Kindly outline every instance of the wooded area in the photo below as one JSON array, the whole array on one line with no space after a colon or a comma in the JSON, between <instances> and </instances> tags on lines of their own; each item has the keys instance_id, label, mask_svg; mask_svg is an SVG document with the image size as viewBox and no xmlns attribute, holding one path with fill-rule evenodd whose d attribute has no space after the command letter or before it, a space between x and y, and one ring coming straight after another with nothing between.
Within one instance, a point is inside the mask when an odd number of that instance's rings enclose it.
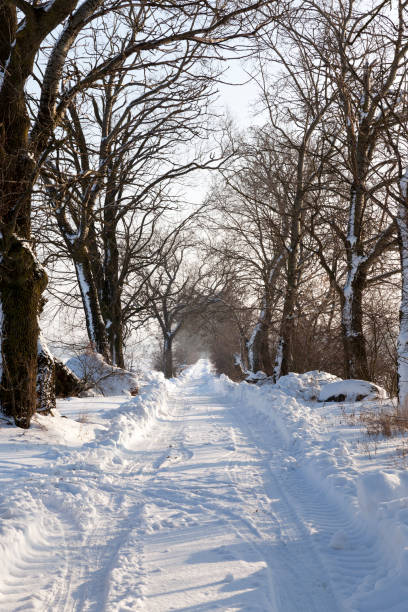
<instances>
[{"instance_id":1,"label":"wooded area","mask_svg":"<svg viewBox=\"0 0 408 612\"><path fill-rule=\"evenodd\" d=\"M408 403L408 1L315 0L224 0L83 0L0 0L0 177L1 409L21 427L28 427L34 411L48 412L55 404L55 382L71 375L47 348L47 329L41 317L47 302L78 313L87 337L83 348L99 353L108 365L129 369L129 354L136 332L159 334L161 349L157 365L171 378L182 364L207 353L220 372L254 381L265 375L277 380L290 371L324 370L346 378L372 380L398 396L401 411ZM217 91L231 63L241 63L256 94L256 122L240 128L216 106ZM186 201L187 185L205 179L207 188L199 204ZM72 377L71 390L80 383Z\"/></svg>"}]
</instances>

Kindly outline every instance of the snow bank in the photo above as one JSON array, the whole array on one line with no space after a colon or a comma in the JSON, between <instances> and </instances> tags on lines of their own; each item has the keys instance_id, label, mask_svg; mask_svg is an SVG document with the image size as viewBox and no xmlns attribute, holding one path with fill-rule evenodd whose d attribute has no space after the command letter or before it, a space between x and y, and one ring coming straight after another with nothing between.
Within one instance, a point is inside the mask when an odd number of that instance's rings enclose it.
<instances>
[{"instance_id":1,"label":"snow bank","mask_svg":"<svg viewBox=\"0 0 408 612\"><path fill-rule=\"evenodd\" d=\"M268 378L266 374L262 371L261 372L260 370L255 373L251 372L246 376L245 380L248 382L257 382L265 380Z\"/></svg>"},{"instance_id":2,"label":"snow bank","mask_svg":"<svg viewBox=\"0 0 408 612\"><path fill-rule=\"evenodd\" d=\"M56 577L55 572L69 552L60 549L54 542L61 544L61 535L75 525L85 539L88 531L93 527L100 508L101 516L106 512L112 483L118 470L134 470L135 460L132 452L138 440L149 435L150 428L159 417L168 414L167 395L173 383L166 381L161 373L152 373L144 382L139 395L123 403L123 396L107 400L89 398L58 402L61 409L53 416L35 415L32 428L22 433L4 420L0 426L0 464L4 467L0 472L0 556L2 560L2 572L0 578L0 610L23 609L21 602L22 592L30 593L30 609L41 610L50 609L50 594L60 579L69 583L69 576ZM79 422L61 413L81 415L81 403L90 409ZM22 567L30 567L21 583ZM15 606L10 608L11 598L15 598Z\"/></svg>"},{"instance_id":3,"label":"snow bank","mask_svg":"<svg viewBox=\"0 0 408 612\"><path fill-rule=\"evenodd\" d=\"M106 363L101 354L90 351L87 351L68 360L66 364L74 373L79 378L84 381L88 390L86 394L90 395L95 394L101 394L105 396L114 396L122 394L128 395L139 387L139 381L137 376L131 372Z\"/></svg>"},{"instance_id":4,"label":"snow bank","mask_svg":"<svg viewBox=\"0 0 408 612\"><path fill-rule=\"evenodd\" d=\"M280 378L277 383L277 388L281 389L286 393L295 397L300 397L306 400L312 400L316 399L321 391L322 387L327 386L328 383L333 383L343 380L340 378L327 372L317 371L310 371L302 374L291 373Z\"/></svg>"},{"instance_id":5,"label":"snow bank","mask_svg":"<svg viewBox=\"0 0 408 612\"><path fill-rule=\"evenodd\" d=\"M115 409L104 413L104 418L108 423L108 429L103 435L103 443L105 447L108 445L115 447L121 446L129 450L145 435L156 419L167 414L167 398L169 389L175 384L170 381L167 381L161 372L152 372L144 382L141 394L120 405L119 410ZM99 446L100 440L97 439L93 445Z\"/></svg>"},{"instance_id":6,"label":"snow bank","mask_svg":"<svg viewBox=\"0 0 408 612\"><path fill-rule=\"evenodd\" d=\"M378 399L386 399L387 395L386 391L373 383L361 380L340 380L339 378L338 382L332 382L323 386L318 395L318 400L321 402L334 401L338 402L343 401L353 402L362 400L363 399L373 400Z\"/></svg>"},{"instance_id":7,"label":"snow bank","mask_svg":"<svg viewBox=\"0 0 408 612\"><path fill-rule=\"evenodd\" d=\"M367 464L367 456L358 451L357 431L354 438L346 438L342 429L333 425L331 410L337 410L337 419L341 418L341 409L334 404L325 405L314 402L305 403L305 399L329 397L328 389L347 392L347 397L358 397L362 392L361 380L354 385L322 372L310 372L301 375L291 374L282 378L277 385L252 385L245 383L235 383L224 376L212 379L213 390L225 397L250 419L252 414L263 420L265 430L278 430L280 437L286 445L282 470L302 470L301 480L307 482L332 500L335 507L341 507L349 518L353 529L367 534L367 542L379 539L383 555L399 574L408 572L408 472L393 467L385 468L375 457ZM333 536L329 545L335 550L344 550L353 546L352 536L339 529ZM385 391L375 385L362 381L368 397L385 397ZM384 408L374 401L366 401L366 407L373 411ZM350 601L350 609L361 609L356 601Z\"/></svg>"}]
</instances>

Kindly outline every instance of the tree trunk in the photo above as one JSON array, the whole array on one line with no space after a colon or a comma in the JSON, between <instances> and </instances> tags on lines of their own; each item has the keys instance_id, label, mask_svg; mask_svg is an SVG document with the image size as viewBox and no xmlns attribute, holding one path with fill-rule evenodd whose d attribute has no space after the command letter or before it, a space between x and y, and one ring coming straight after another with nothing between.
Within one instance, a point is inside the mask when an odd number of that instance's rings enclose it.
<instances>
[{"instance_id":1,"label":"tree trunk","mask_svg":"<svg viewBox=\"0 0 408 612\"><path fill-rule=\"evenodd\" d=\"M296 181L296 192L292 208L290 212L291 219L289 229L289 238L287 246L286 279L286 285L283 309L276 355L273 373L273 379L275 382L282 376L288 374L292 363L292 343L293 339L295 307L296 303L298 286L298 273L299 245L301 237L301 229L300 225L302 210L302 206L304 195L303 187L304 179L304 166L306 146L312 132L312 127L311 125L305 136L298 153Z\"/></svg>"},{"instance_id":2,"label":"tree trunk","mask_svg":"<svg viewBox=\"0 0 408 612\"><path fill-rule=\"evenodd\" d=\"M106 323L112 360L113 364L124 369L123 340L122 293L119 278L119 252L117 244L116 228L114 202L109 206L105 204L104 217L104 260L103 265L104 277L103 300L103 310Z\"/></svg>"},{"instance_id":3,"label":"tree trunk","mask_svg":"<svg viewBox=\"0 0 408 612\"><path fill-rule=\"evenodd\" d=\"M54 357L55 371L55 381L56 387L55 391L57 397L77 397L82 390L83 384L81 380L60 360Z\"/></svg>"},{"instance_id":4,"label":"tree trunk","mask_svg":"<svg viewBox=\"0 0 408 612\"><path fill-rule=\"evenodd\" d=\"M39 334L38 318L41 305L41 296L47 284L47 275L36 259L30 247L31 219L31 199L35 170L35 160L30 151L28 134L30 123L26 105L25 86L27 77L31 74L36 50L46 33L25 23L26 27L17 31L17 12L12 3L0 2L0 89L0 241L1 353L2 369L0 393L1 407L4 413L13 417L17 426L28 428L37 404L37 342Z\"/></svg>"},{"instance_id":5,"label":"tree trunk","mask_svg":"<svg viewBox=\"0 0 408 612\"><path fill-rule=\"evenodd\" d=\"M37 364L38 368L37 373L37 412L44 414L50 413L56 406L56 386L55 365L54 358L50 352L41 333L40 333L38 341L38 359Z\"/></svg>"},{"instance_id":6,"label":"tree trunk","mask_svg":"<svg viewBox=\"0 0 408 612\"><path fill-rule=\"evenodd\" d=\"M402 414L406 416L408 412L408 218L407 195L407 187L408 175L405 179L400 181L400 189L402 193L404 204L400 204L398 212L397 221L399 241L402 277L400 312L400 326L397 347L398 373L398 393L399 407Z\"/></svg>"},{"instance_id":7,"label":"tree trunk","mask_svg":"<svg viewBox=\"0 0 408 612\"><path fill-rule=\"evenodd\" d=\"M367 380L369 376L369 370L363 326L362 301L364 290L366 286L367 266L367 259L361 241L361 219L365 204L365 192L364 185L361 181L352 185L350 196L350 203L348 227L346 243L347 259L347 275L341 298L342 314L342 327L346 378ZM363 159L358 165L361 172L365 171L365 160L364 155L360 154Z\"/></svg>"},{"instance_id":8,"label":"tree trunk","mask_svg":"<svg viewBox=\"0 0 408 612\"><path fill-rule=\"evenodd\" d=\"M172 347L173 339L169 334L164 338L163 353L163 369L165 378L169 379L174 376L173 365L173 358Z\"/></svg>"},{"instance_id":9,"label":"tree trunk","mask_svg":"<svg viewBox=\"0 0 408 612\"><path fill-rule=\"evenodd\" d=\"M291 237L290 246L288 250L286 278L286 288L283 309L278 342L273 372L273 376L275 383L280 377L288 374L292 363L292 344L294 328L295 310L298 281L297 275L298 269L298 252L300 228L299 229L300 202L298 206L294 207L291 231Z\"/></svg>"},{"instance_id":10,"label":"tree trunk","mask_svg":"<svg viewBox=\"0 0 408 612\"><path fill-rule=\"evenodd\" d=\"M110 350L112 357L112 364L124 369L125 367L123 348L123 327L121 317L121 311L118 313L116 309L111 314L111 319L107 323L107 327Z\"/></svg>"},{"instance_id":11,"label":"tree trunk","mask_svg":"<svg viewBox=\"0 0 408 612\"><path fill-rule=\"evenodd\" d=\"M342 318L341 322L342 326L345 363L345 373L347 378L369 380L369 369L366 348L366 344L363 329L363 322L362 305L363 293L366 283L366 274L365 269L359 266L359 256L353 255L355 264L350 267L348 271L346 283L343 290L342 301Z\"/></svg>"},{"instance_id":12,"label":"tree trunk","mask_svg":"<svg viewBox=\"0 0 408 612\"><path fill-rule=\"evenodd\" d=\"M248 365L250 372L255 373L259 371L262 371L269 376L273 374L273 365L271 361L271 357L269 347L269 331L271 314L270 309L264 302L264 308L261 312L257 323L247 344Z\"/></svg>"},{"instance_id":13,"label":"tree trunk","mask_svg":"<svg viewBox=\"0 0 408 612\"><path fill-rule=\"evenodd\" d=\"M15 235L1 240L2 257L0 287L2 311L2 372L0 396L2 409L4 413L14 418L16 425L25 428L29 428L31 417L36 412L37 398L37 360L39 328L38 321L42 294L47 284L47 274L38 263L27 242Z\"/></svg>"},{"instance_id":14,"label":"tree trunk","mask_svg":"<svg viewBox=\"0 0 408 612\"><path fill-rule=\"evenodd\" d=\"M277 381L280 377L288 374L293 361L292 356L292 344L294 328L295 312L294 314L297 294L297 287L295 269L289 273L288 271L288 278L281 323L278 344L273 373L274 380Z\"/></svg>"},{"instance_id":15,"label":"tree trunk","mask_svg":"<svg viewBox=\"0 0 408 612\"><path fill-rule=\"evenodd\" d=\"M92 346L96 351L102 355L107 363L111 363L111 356L105 323L101 311L97 287L93 277L91 264L86 246L76 246L73 250L73 255L78 282L84 307L88 336Z\"/></svg>"}]
</instances>

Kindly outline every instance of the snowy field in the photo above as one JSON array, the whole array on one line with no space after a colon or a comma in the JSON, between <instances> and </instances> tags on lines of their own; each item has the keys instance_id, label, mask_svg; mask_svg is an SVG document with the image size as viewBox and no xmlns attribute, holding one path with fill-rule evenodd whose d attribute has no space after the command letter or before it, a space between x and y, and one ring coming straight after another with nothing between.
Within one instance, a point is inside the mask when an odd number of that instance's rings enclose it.
<instances>
[{"instance_id":1,"label":"snowy field","mask_svg":"<svg viewBox=\"0 0 408 612\"><path fill-rule=\"evenodd\" d=\"M368 436L356 415L388 407L383 399L341 404L316 402L323 383L335 379L322 374L288 375L277 386L239 384L214 376L207 361L200 361L175 382L165 382L160 374L150 376L138 397L86 398L60 402L56 417L35 417L31 430L21 431L1 420L0 580L0 610L124 612L209 612L215 610L234 612L346 612L408 612L408 484L403 439Z\"/></svg>"}]
</instances>

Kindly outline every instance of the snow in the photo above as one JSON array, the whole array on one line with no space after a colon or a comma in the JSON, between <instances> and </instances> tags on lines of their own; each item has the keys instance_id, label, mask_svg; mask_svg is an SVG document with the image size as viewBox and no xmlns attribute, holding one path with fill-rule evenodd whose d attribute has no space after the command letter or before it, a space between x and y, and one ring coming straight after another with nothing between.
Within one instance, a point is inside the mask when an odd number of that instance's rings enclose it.
<instances>
[{"instance_id":1,"label":"snow","mask_svg":"<svg viewBox=\"0 0 408 612\"><path fill-rule=\"evenodd\" d=\"M122 394L128 394L139 386L139 379L134 373L106 363L101 355L93 351L87 351L69 359L66 364L68 368L76 374L81 380L85 380L88 390L88 394L110 396L116 396Z\"/></svg>"},{"instance_id":2,"label":"snow","mask_svg":"<svg viewBox=\"0 0 408 612\"><path fill-rule=\"evenodd\" d=\"M310 371L302 374L291 373L280 378L277 383L277 388L283 390L289 395L296 397L300 397L306 400L312 400L317 398L323 386L325 386L329 383L333 383L341 381L340 377L321 371Z\"/></svg>"},{"instance_id":3,"label":"snow","mask_svg":"<svg viewBox=\"0 0 408 612\"><path fill-rule=\"evenodd\" d=\"M266 380L267 376L263 371L260 370L256 372L249 372L249 374L245 377L248 382L252 381L253 382L257 382L262 380Z\"/></svg>"},{"instance_id":4,"label":"snow","mask_svg":"<svg viewBox=\"0 0 408 612\"><path fill-rule=\"evenodd\" d=\"M367 381L354 379L352 380L343 380L336 382L332 382L323 386L320 391L317 399L322 402L329 401L346 401L353 402L364 398L369 399L386 399L387 395L386 391L373 383Z\"/></svg>"},{"instance_id":5,"label":"snow","mask_svg":"<svg viewBox=\"0 0 408 612\"><path fill-rule=\"evenodd\" d=\"M311 399L334 377L321 371L283 377L278 384L250 385L215 376L209 363L203 359L170 382L153 372L144 382L140 395L127 401L120 397L61 400L54 417L36 416L32 428L23 432L1 421L0 432L0 552L3 563L0 578L0 610L7 612L16 610L61 611L66 610L184 612L299 612L406 612L408 591L408 473L394 455L399 439L376 439L376 451L368 454L361 428L345 420L345 405L353 415L357 410L373 411L386 408L386 402L373 400L344 405L319 403Z\"/></svg>"}]
</instances>

